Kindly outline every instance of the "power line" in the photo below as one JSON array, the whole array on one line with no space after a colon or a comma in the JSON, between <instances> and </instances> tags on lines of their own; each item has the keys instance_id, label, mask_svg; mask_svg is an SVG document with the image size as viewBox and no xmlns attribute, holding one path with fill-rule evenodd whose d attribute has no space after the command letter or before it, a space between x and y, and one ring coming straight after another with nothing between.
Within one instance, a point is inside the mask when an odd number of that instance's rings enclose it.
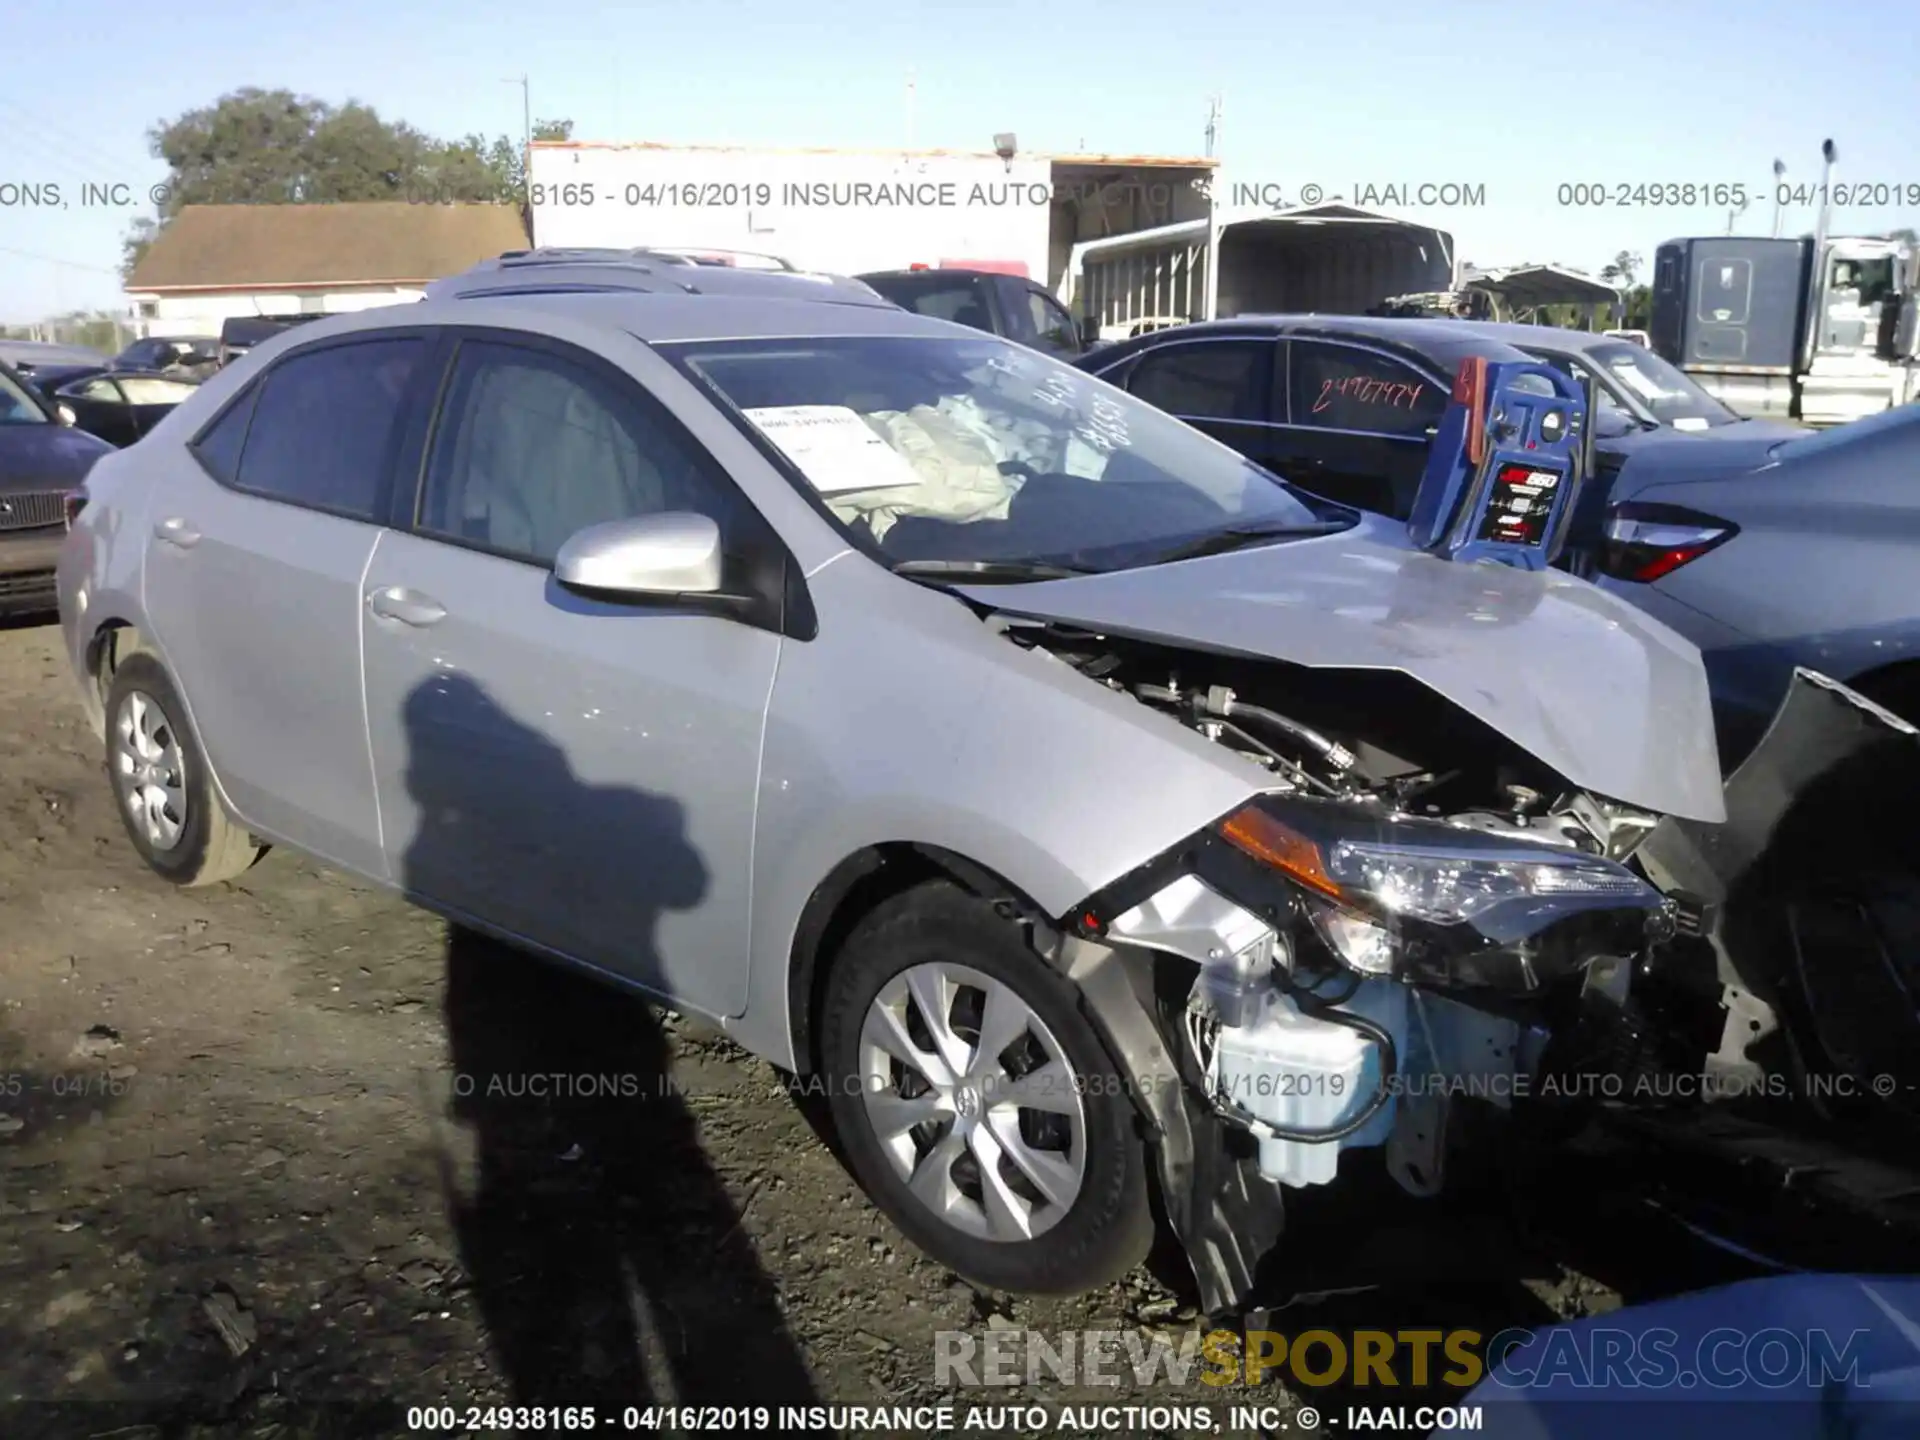
<instances>
[{"instance_id":1,"label":"power line","mask_svg":"<svg viewBox=\"0 0 1920 1440\"><path fill-rule=\"evenodd\" d=\"M60 267L110 275L119 278L121 273L118 269L81 264L6 246L0 246L0 253L3 253Z\"/></svg>"},{"instance_id":2,"label":"power line","mask_svg":"<svg viewBox=\"0 0 1920 1440\"><path fill-rule=\"evenodd\" d=\"M0 106L20 117L23 124L38 132L40 144L51 152L57 160L74 165L77 169L103 172L108 176L118 175L128 168L126 159L108 160L100 150L75 137L62 134L45 125L23 108L1 97Z\"/></svg>"}]
</instances>

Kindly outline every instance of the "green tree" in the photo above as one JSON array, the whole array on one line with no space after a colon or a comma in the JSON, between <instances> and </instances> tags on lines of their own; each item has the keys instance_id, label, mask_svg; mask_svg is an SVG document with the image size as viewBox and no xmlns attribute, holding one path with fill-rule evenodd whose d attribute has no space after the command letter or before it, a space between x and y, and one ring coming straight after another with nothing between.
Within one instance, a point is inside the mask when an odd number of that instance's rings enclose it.
<instances>
[{"instance_id":1,"label":"green tree","mask_svg":"<svg viewBox=\"0 0 1920 1440\"><path fill-rule=\"evenodd\" d=\"M1623 250L1601 270L1600 278L1603 282L1623 288L1631 287L1643 261L1639 254Z\"/></svg>"},{"instance_id":2,"label":"green tree","mask_svg":"<svg viewBox=\"0 0 1920 1440\"><path fill-rule=\"evenodd\" d=\"M138 219L123 240L123 275L128 274L158 233L186 204L266 204L409 200L525 204L525 151L518 137L471 134L454 141L439 140L354 100L339 106L288 91L248 87L156 125L149 133L150 153L167 163L166 196L155 217ZM569 140L573 127L571 120L542 120L533 128L535 140Z\"/></svg>"}]
</instances>

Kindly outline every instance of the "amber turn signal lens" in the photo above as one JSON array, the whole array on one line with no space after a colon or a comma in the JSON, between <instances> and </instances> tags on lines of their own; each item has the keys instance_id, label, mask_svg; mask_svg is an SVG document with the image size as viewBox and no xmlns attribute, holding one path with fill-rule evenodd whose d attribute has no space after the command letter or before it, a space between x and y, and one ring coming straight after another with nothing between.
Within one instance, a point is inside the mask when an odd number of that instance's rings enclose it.
<instances>
[{"instance_id":1,"label":"amber turn signal lens","mask_svg":"<svg viewBox=\"0 0 1920 1440\"><path fill-rule=\"evenodd\" d=\"M1257 805L1249 805L1231 815L1221 826L1222 835L1238 849L1252 857L1282 871L1307 888L1333 899L1343 898L1341 888L1327 874L1318 846L1314 842L1299 834Z\"/></svg>"}]
</instances>

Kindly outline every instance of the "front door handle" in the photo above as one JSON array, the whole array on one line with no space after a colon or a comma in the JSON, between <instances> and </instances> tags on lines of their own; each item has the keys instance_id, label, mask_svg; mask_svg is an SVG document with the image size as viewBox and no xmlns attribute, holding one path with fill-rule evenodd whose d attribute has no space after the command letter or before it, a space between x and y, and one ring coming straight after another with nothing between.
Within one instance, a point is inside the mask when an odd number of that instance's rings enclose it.
<instances>
[{"instance_id":1,"label":"front door handle","mask_svg":"<svg viewBox=\"0 0 1920 1440\"><path fill-rule=\"evenodd\" d=\"M202 537L200 532L195 529L183 518L175 516L164 519L155 526L155 537L162 541L180 548L190 548L198 543Z\"/></svg>"},{"instance_id":2,"label":"front door handle","mask_svg":"<svg viewBox=\"0 0 1920 1440\"><path fill-rule=\"evenodd\" d=\"M445 607L430 598L400 587L386 587L368 592L367 603L369 610L378 617L395 620L414 627L426 627L438 622L448 614Z\"/></svg>"}]
</instances>

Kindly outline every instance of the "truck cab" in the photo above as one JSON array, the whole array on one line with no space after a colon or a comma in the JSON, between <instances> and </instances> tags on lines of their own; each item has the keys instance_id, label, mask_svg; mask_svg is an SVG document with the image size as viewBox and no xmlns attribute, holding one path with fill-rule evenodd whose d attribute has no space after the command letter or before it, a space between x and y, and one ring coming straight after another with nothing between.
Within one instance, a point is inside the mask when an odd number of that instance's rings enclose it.
<instances>
[{"instance_id":1,"label":"truck cab","mask_svg":"<svg viewBox=\"0 0 1920 1440\"><path fill-rule=\"evenodd\" d=\"M967 325L1011 340L1067 361L1081 355L1087 347L1079 328L1065 307L1040 285L1023 275L979 268L915 267L905 270L868 273L855 277L900 307L928 317Z\"/></svg>"},{"instance_id":2,"label":"truck cab","mask_svg":"<svg viewBox=\"0 0 1920 1440\"><path fill-rule=\"evenodd\" d=\"M1920 364L1916 364L1916 249L1906 240L1853 237L1811 239L1709 237L1668 241L1656 250L1652 348L1742 415L1793 419L1815 427L1844 423L1920 398Z\"/></svg>"}]
</instances>

